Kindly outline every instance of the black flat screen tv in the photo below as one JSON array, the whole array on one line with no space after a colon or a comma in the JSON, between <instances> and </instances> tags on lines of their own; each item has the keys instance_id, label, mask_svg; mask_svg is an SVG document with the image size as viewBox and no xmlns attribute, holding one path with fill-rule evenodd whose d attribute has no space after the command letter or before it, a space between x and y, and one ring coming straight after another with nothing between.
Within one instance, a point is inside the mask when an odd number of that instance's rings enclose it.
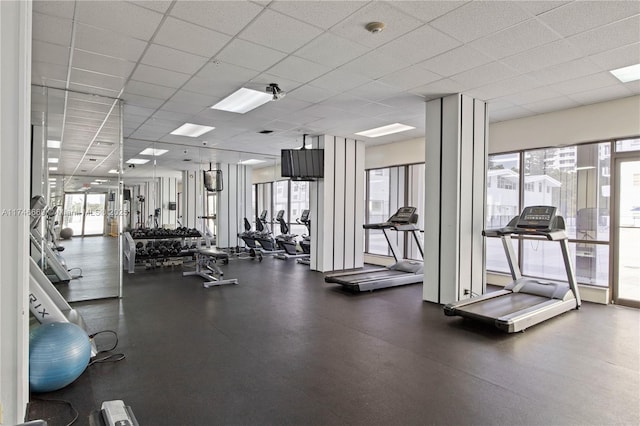
<instances>
[{"instance_id":1,"label":"black flat screen tv","mask_svg":"<svg viewBox=\"0 0 640 426\"><path fill-rule=\"evenodd\" d=\"M289 149L285 150L281 150L281 177L289 177L295 180L313 180L324 177L324 149Z\"/></svg>"},{"instance_id":2,"label":"black flat screen tv","mask_svg":"<svg viewBox=\"0 0 640 426\"><path fill-rule=\"evenodd\" d=\"M203 179L205 188L210 192L219 192L223 190L223 179L222 170L209 170L207 171L203 171Z\"/></svg>"}]
</instances>

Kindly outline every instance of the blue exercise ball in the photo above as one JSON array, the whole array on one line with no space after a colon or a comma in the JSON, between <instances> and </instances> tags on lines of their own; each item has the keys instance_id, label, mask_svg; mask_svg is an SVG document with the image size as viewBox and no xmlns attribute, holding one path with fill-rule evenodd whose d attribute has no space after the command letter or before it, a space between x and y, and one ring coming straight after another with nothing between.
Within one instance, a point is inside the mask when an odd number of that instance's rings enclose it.
<instances>
[{"instance_id":1,"label":"blue exercise ball","mask_svg":"<svg viewBox=\"0 0 640 426\"><path fill-rule=\"evenodd\" d=\"M29 342L29 382L32 392L48 392L60 389L68 385L78 378L86 368L90 360L91 352L91 345L89 337L83 329L76 324L59 322L43 324L31 330Z\"/></svg>"}]
</instances>

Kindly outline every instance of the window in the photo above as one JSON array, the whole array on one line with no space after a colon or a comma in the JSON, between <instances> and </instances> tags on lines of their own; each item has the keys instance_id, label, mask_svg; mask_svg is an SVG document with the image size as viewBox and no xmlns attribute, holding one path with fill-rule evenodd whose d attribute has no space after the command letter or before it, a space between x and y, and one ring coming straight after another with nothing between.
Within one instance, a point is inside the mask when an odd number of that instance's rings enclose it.
<instances>
[{"instance_id":1,"label":"window","mask_svg":"<svg viewBox=\"0 0 640 426\"><path fill-rule=\"evenodd\" d=\"M576 275L579 282L608 287L610 180L610 142L603 142L559 148L529 150L519 153L493 155L489 157L488 180L497 177L513 182L513 188L517 189L519 179L524 181L521 195L519 190L510 191L506 182L494 189L487 185L487 228L503 227L512 218L519 214L523 206L537 205L552 205L558 207L558 213L565 219ZM520 261L523 274L552 279L566 279L558 245L542 241L520 240L516 247L521 256ZM498 239L488 238L486 243L487 271L510 272L506 263L504 253ZM521 170L516 163L521 154L524 159ZM523 205L519 201L522 196Z\"/></svg>"},{"instance_id":2,"label":"window","mask_svg":"<svg viewBox=\"0 0 640 426\"><path fill-rule=\"evenodd\" d=\"M366 223L378 223L386 221L390 214L389 204L390 202L390 168L370 170L367 174L367 189L368 199L366 215ZM365 230L365 252L373 254L390 255L390 251L386 240L381 230Z\"/></svg>"},{"instance_id":3,"label":"window","mask_svg":"<svg viewBox=\"0 0 640 426\"><path fill-rule=\"evenodd\" d=\"M616 141L615 148L616 152L636 151L640 150L640 137L635 139L631 139L621 140Z\"/></svg>"}]
</instances>

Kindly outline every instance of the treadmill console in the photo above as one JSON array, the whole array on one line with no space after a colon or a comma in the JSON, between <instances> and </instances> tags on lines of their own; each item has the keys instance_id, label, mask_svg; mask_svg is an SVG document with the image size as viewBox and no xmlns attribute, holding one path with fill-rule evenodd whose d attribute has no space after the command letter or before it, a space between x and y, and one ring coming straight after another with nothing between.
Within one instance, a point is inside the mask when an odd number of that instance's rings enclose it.
<instances>
[{"instance_id":1,"label":"treadmill console","mask_svg":"<svg viewBox=\"0 0 640 426\"><path fill-rule=\"evenodd\" d=\"M556 207L550 206L529 206L524 208L516 223L516 228L535 229L551 229L556 213Z\"/></svg>"},{"instance_id":2,"label":"treadmill console","mask_svg":"<svg viewBox=\"0 0 640 426\"><path fill-rule=\"evenodd\" d=\"M401 207L395 214L388 219L387 223L394 223L407 224L416 222L417 216L415 213L417 209L414 207Z\"/></svg>"}]
</instances>

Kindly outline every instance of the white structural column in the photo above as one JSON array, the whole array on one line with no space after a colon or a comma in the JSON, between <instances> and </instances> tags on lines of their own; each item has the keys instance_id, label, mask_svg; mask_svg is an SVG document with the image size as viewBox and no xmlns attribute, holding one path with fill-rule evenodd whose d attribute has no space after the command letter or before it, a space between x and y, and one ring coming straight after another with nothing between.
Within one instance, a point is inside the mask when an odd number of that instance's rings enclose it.
<instances>
[{"instance_id":1,"label":"white structural column","mask_svg":"<svg viewBox=\"0 0 640 426\"><path fill-rule=\"evenodd\" d=\"M364 232L363 228L365 187L364 178L364 163L365 149L364 142L350 139L325 135L312 138L312 147L324 149L324 178L312 183L310 195L311 245L311 269L323 272L362 267L364 262Z\"/></svg>"},{"instance_id":2,"label":"white structural column","mask_svg":"<svg viewBox=\"0 0 640 426\"><path fill-rule=\"evenodd\" d=\"M200 228L201 221L197 216L202 216L204 209L203 199L205 190L203 180L202 171L198 170L188 170L183 172L182 179L182 202L178 213L180 217L178 218L181 222L183 226L191 228Z\"/></svg>"},{"instance_id":3,"label":"white structural column","mask_svg":"<svg viewBox=\"0 0 640 426\"><path fill-rule=\"evenodd\" d=\"M252 183L252 169L245 166L233 164L219 164L215 165L218 170L222 170L223 178L223 191L217 194L216 245L220 248L236 247L239 243L237 234L244 231L243 222L244 217L250 218L252 216L251 209L252 201L251 197Z\"/></svg>"},{"instance_id":4,"label":"white structural column","mask_svg":"<svg viewBox=\"0 0 640 426\"><path fill-rule=\"evenodd\" d=\"M2 424L15 424L23 422L28 398L28 290L29 286L28 263L28 217L30 186L30 105L31 45L31 14L32 6L30 1L0 1L0 101L0 212L0 323L0 407L2 411Z\"/></svg>"},{"instance_id":5,"label":"white structural column","mask_svg":"<svg viewBox=\"0 0 640 426\"><path fill-rule=\"evenodd\" d=\"M484 240L482 234L484 223L486 162L487 154L487 114L486 103L462 94L456 94L427 102L426 110L425 229L424 239L425 253L423 299L430 302L447 303L470 297L470 292L481 294L485 292L484 263Z\"/></svg>"},{"instance_id":6,"label":"white structural column","mask_svg":"<svg viewBox=\"0 0 640 426\"><path fill-rule=\"evenodd\" d=\"M158 219L160 226L169 225L177 226L177 210L170 210L170 203L175 203L177 208L178 179L169 177L160 177L159 182L160 203L161 213L159 219Z\"/></svg>"}]
</instances>

